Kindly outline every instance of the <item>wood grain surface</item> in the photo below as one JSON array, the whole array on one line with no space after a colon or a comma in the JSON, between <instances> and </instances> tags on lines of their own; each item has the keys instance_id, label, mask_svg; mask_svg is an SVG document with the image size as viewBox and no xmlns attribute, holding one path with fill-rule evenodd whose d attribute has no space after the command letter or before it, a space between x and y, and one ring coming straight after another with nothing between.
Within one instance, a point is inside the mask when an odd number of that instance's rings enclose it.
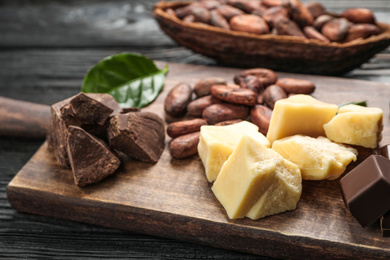
<instances>
[{"instance_id":1,"label":"wood grain surface","mask_svg":"<svg viewBox=\"0 0 390 260\"><path fill-rule=\"evenodd\" d=\"M11 205L19 211L144 233L278 258L324 258L328 259L364 257L374 259L385 259L390 257L389 238L382 238L379 222L364 230L347 211L341 198L338 181L303 181L303 193L296 210L254 221L248 219L230 220L210 189L200 160L197 155L183 160L172 159L167 148L170 140L168 137L166 147L161 158L157 164L149 164L127 159L123 167L113 176L96 185L80 188L74 185L72 171L60 167L45 143L9 184L7 194ZM339 104L350 101L367 100L368 105L382 108L384 112L384 137L382 143L390 143L390 127L388 103L387 97L390 93L390 84L326 77L279 73L279 77L294 77L312 80L317 86L314 96L323 101ZM153 111L164 118L163 101L168 91L179 82L186 81L193 85L197 80L209 76L222 77L231 82L234 76L240 69L177 64L171 63L169 73L164 90L157 100L144 110ZM371 151L365 149L359 157L359 161L363 160ZM165 62L158 62L159 67L163 66ZM354 167L355 162L348 170Z\"/></svg>"},{"instance_id":2,"label":"wood grain surface","mask_svg":"<svg viewBox=\"0 0 390 260\"><path fill-rule=\"evenodd\" d=\"M85 74L89 68L105 56L127 51L141 53L152 59L178 63L217 66L225 66L176 44L160 30L152 16L153 6L158 0L145 1L141 0L53 0L49 1L35 0L0 0L0 96L49 105L78 93ZM167 238L62 219L19 212L11 207L6 195L7 186L12 179L37 151L42 144L42 139L0 137L0 259L94 259L98 258L157 259L271 259L266 257ZM371 87L376 82L390 83L390 49L388 48L368 62L342 77L366 80ZM390 24L390 6L388 0L365 1L361 0L320 0L328 9L337 13L351 7L366 7L374 11L378 21ZM343 98L348 99L348 92L341 91ZM272 243L265 246L272 248ZM306 3L312 0L301 0Z\"/></svg>"}]
</instances>

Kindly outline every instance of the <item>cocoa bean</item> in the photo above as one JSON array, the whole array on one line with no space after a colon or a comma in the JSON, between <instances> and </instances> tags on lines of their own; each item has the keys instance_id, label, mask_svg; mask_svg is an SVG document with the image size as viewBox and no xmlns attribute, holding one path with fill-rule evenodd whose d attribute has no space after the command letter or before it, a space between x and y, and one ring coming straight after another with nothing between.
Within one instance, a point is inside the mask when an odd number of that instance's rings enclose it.
<instances>
[{"instance_id":1,"label":"cocoa bean","mask_svg":"<svg viewBox=\"0 0 390 260\"><path fill-rule=\"evenodd\" d=\"M231 103L237 104L241 104L251 106L256 104L257 94L253 91L249 89L242 88L238 89L231 88L225 85L215 85L210 88L210 91L211 95L221 100Z\"/></svg>"},{"instance_id":2,"label":"cocoa bean","mask_svg":"<svg viewBox=\"0 0 390 260\"><path fill-rule=\"evenodd\" d=\"M198 151L197 148L199 141L200 132L195 132L189 134L183 135L176 138L171 141L169 147L171 156L177 159L181 159L189 157L193 155L197 154Z\"/></svg>"},{"instance_id":3,"label":"cocoa bean","mask_svg":"<svg viewBox=\"0 0 390 260\"><path fill-rule=\"evenodd\" d=\"M199 22L207 24L209 24L211 19L211 15L209 10L207 8L203 7L196 7L192 9L192 15L194 16L195 20L195 22Z\"/></svg>"},{"instance_id":4,"label":"cocoa bean","mask_svg":"<svg viewBox=\"0 0 390 260\"><path fill-rule=\"evenodd\" d=\"M235 7L240 9L247 13L250 13L260 7L260 1L256 0L250 0L252 1L244 0L228 0L228 4Z\"/></svg>"},{"instance_id":5,"label":"cocoa bean","mask_svg":"<svg viewBox=\"0 0 390 260\"><path fill-rule=\"evenodd\" d=\"M249 89L253 91L258 94L264 90L264 88L258 77L257 77L253 75L247 75L249 76L239 78L239 84L241 88L244 88Z\"/></svg>"},{"instance_id":6,"label":"cocoa bean","mask_svg":"<svg viewBox=\"0 0 390 260\"><path fill-rule=\"evenodd\" d=\"M197 82L195 86L194 87L194 91L198 98L199 97L206 96L210 94L210 87L213 85L226 85L227 83L225 79L217 77L208 77L210 78L205 78Z\"/></svg>"},{"instance_id":7,"label":"cocoa bean","mask_svg":"<svg viewBox=\"0 0 390 260\"><path fill-rule=\"evenodd\" d=\"M264 15L267 9L267 8L262 6L258 6L257 8L252 11L251 10L251 14L256 15L263 18Z\"/></svg>"},{"instance_id":8,"label":"cocoa bean","mask_svg":"<svg viewBox=\"0 0 390 260\"><path fill-rule=\"evenodd\" d=\"M315 27L309 26L305 26L303 30L308 39L315 39L323 42L328 43L330 42L328 38L327 38L314 28Z\"/></svg>"},{"instance_id":9,"label":"cocoa bean","mask_svg":"<svg viewBox=\"0 0 390 260\"><path fill-rule=\"evenodd\" d=\"M175 11L177 17L181 19L182 19L187 16L191 14L192 14L193 9L196 7L203 6L198 2L194 2L194 3L181 7L177 8Z\"/></svg>"},{"instance_id":10,"label":"cocoa bean","mask_svg":"<svg viewBox=\"0 0 390 260\"><path fill-rule=\"evenodd\" d=\"M265 34L269 33L269 27L267 23L260 17L256 15L250 14L242 14L244 15L240 15L233 17L230 21L230 26L232 30L257 34Z\"/></svg>"},{"instance_id":11,"label":"cocoa bean","mask_svg":"<svg viewBox=\"0 0 390 260\"><path fill-rule=\"evenodd\" d=\"M274 108L275 102L282 99L287 98L287 93L280 87L276 85L272 85L268 87L267 87L264 92L264 103L272 109Z\"/></svg>"},{"instance_id":12,"label":"cocoa bean","mask_svg":"<svg viewBox=\"0 0 390 260\"><path fill-rule=\"evenodd\" d=\"M191 133L200 131L201 126L203 125L207 125L207 122L203 119L196 118L196 119L187 120L174 122L167 125L167 133L171 138L175 138L179 136Z\"/></svg>"},{"instance_id":13,"label":"cocoa bean","mask_svg":"<svg viewBox=\"0 0 390 260\"><path fill-rule=\"evenodd\" d=\"M187 110L187 106L191 100L192 93L192 89L190 85L187 83L182 82L173 87L165 99L164 106L165 112L170 115L173 116L181 116L185 114Z\"/></svg>"},{"instance_id":14,"label":"cocoa bean","mask_svg":"<svg viewBox=\"0 0 390 260\"><path fill-rule=\"evenodd\" d=\"M210 24L214 26L229 30L230 28L230 26L226 19L216 10L212 10L210 13Z\"/></svg>"},{"instance_id":15,"label":"cocoa bean","mask_svg":"<svg viewBox=\"0 0 390 260\"><path fill-rule=\"evenodd\" d=\"M204 109L209 106L213 104L223 103L222 102L222 101L210 95L206 96L204 96L194 100L189 103L187 108L188 112L188 115L195 117L201 117Z\"/></svg>"},{"instance_id":16,"label":"cocoa bean","mask_svg":"<svg viewBox=\"0 0 390 260\"><path fill-rule=\"evenodd\" d=\"M237 89L241 88L241 86L234 83L228 83L225 85L231 88Z\"/></svg>"},{"instance_id":17,"label":"cocoa bean","mask_svg":"<svg viewBox=\"0 0 390 260\"><path fill-rule=\"evenodd\" d=\"M176 18L176 14L175 11L171 8L169 8L165 10L165 12L172 16L175 16Z\"/></svg>"},{"instance_id":18,"label":"cocoa bean","mask_svg":"<svg viewBox=\"0 0 390 260\"><path fill-rule=\"evenodd\" d=\"M308 2L310 3L306 3L305 6L307 9L312 15L314 19L315 19L320 16L326 13L326 9L323 5L322 3L318 2Z\"/></svg>"},{"instance_id":19,"label":"cocoa bean","mask_svg":"<svg viewBox=\"0 0 390 260\"><path fill-rule=\"evenodd\" d=\"M331 41L336 41L338 42L343 40L348 32L350 26L348 21L344 18L335 18L324 24L321 30L321 33Z\"/></svg>"},{"instance_id":20,"label":"cocoa bean","mask_svg":"<svg viewBox=\"0 0 390 260\"><path fill-rule=\"evenodd\" d=\"M228 5L220 5L222 6L218 6L216 10L229 21L229 20L235 16L240 15L245 13L241 10L232 6Z\"/></svg>"},{"instance_id":21,"label":"cocoa bean","mask_svg":"<svg viewBox=\"0 0 390 260\"><path fill-rule=\"evenodd\" d=\"M186 16L182 19L182 21L187 23L191 23L195 22L195 18L194 15L191 14Z\"/></svg>"},{"instance_id":22,"label":"cocoa bean","mask_svg":"<svg viewBox=\"0 0 390 260\"><path fill-rule=\"evenodd\" d=\"M376 35L380 33L381 31L379 27L373 24L354 24L352 25L351 25L348 31L347 35L345 39L345 42L347 42L360 38L367 38L373 35Z\"/></svg>"},{"instance_id":23,"label":"cocoa bean","mask_svg":"<svg viewBox=\"0 0 390 260\"><path fill-rule=\"evenodd\" d=\"M215 126L223 126L230 125L242 122L244 120L238 119L234 119L236 120L231 120L220 122L215 124Z\"/></svg>"},{"instance_id":24,"label":"cocoa bean","mask_svg":"<svg viewBox=\"0 0 390 260\"><path fill-rule=\"evenodd\" d=\"M293 93L294 94L310 94L314 92L315 88L315 84L312 82L308 80L292 78L282 78L277 81L276 84L277 85L283 89L287 94Z\"/></svg>"},{"instance_id":25,"label":"cocoa bean","mask_svg":"<svg viewBox=\"0 0 390 260\"><path fill-rule=\"evenodd\" d=\"M259 127L259 133L260 131L263 135L267 134L272 114L272 110L266 106L262 105L257 105L251 108L250 114L251 118L251 122Z\"/></svg>"},{"instance_id":26,"label":"cocoa bean","mask_svg":"<svg viewBox=\"0 0 390 260\"><path fill-rule=\"evenodd\" d=\"M299 27L294 21L281 17L276 21L275 27L278 35L288 35L302 38L306 38L306 37Z\"/></svg>"},{"instance_id":27,"label":"cocoa bean","mask_svg":"<svg viewBox=\"0 0 390 260\"><path fill-rule=\"evenodd\" d=\"M289 18L288 10L285 8L281 6L274 6L276 7L272 7L266 10L263 15L263 19L272 27L274 27L277 20L281 18L279 17L283 17L287 19Z\"/></svg>"},{"instance_id":28,"label":"cocoa bean","mask_svg":"<svg viewBox=\"0 0 390 260\"><path fill-rule=\"evenodd\" d=\"M201 4L201 5L209 10L211 10L217 8L221 3L219 1L215 0L202 0L198 2Z\"/></svg>"},{"instance_id":29,"label":"cocoa bean","mask_svg":"<svg viewBox=\"0 0 390 260\"><path fill-rule=\"evenodd\" d=\"M244 70L234 76L234 81L236 84L240 84L241 79L239 78L244 78L250 75L256 76L259 80L263 87L266 87L270 85L275 83L277 80L277 75L274 71L264 68L252 68L254 69L250 69Z\"/></svg>"},{"instance_id":30,"label":"cocoa bean","mask_svg":"<svg viewBox=\"0 0 390 260\"><path fill-rule=\"evenodd\" d=\"M264 91L262 91L262 92L258 94L257 99L257 104L263 104L264 102Z\"/></svg>"},{"instance_id":31,"label":"cocoa bean","mask_svg":"<svg viewBox=\"0 0 390 260\"><path fill-rule=\"evenodd\" d=\"M376 22L375 16L371 10L364 8L351 8L346 10L342 13L342 17L346 18L348 20L353 23L364 23L375 24Z\"/></svg>"},{"instance_id":32,"label":"cocoa bean","mask_svg":"<svg viewBox=\"0 0 390 260\"><path fill-rule=\"evenodd\" d=\"M248 116L249 110L247 106L228 103L222 103L218 104L214 104L204 109L202 116L208 123L212 125L220 122L225 121L237 119L244 119Z\"/></svg>"},{"instance_id":33,"label":"cocoa bean","mask_svg":"<svg viewBox=\"0 0 390 260\"><path fill-rule=\"evenodd\" d=\"M314 20L313 16L305 6L298 0L289 0L284 3L284 6L288 9L292 19L301 27L308 26L312 25Z\"/></svg>"},{"instance_id":34,"label":"cocoa bean","mask_svg":"<svg viewBox=\"0 0 390 260\"><path fill-rule=\"evenodd\" d=\"M281 6L283 4L283 0L262 0L261 3L262 5L267 7L270 8L276 6Z\"/></svg>"},{"instance_id":35,"label":"cocoa bean","mask_svg":"<svg viewBox=\"0 0 390 260\"><path fill-rule=\"evenodd\" d=\"M322 28L324 24L330 21L336 17L334 17L332 16L327 14L323 14L325 15L322 15L316 18L313 24L313 27L319 31L321 31Z\"/></svg>"}]
</instances>

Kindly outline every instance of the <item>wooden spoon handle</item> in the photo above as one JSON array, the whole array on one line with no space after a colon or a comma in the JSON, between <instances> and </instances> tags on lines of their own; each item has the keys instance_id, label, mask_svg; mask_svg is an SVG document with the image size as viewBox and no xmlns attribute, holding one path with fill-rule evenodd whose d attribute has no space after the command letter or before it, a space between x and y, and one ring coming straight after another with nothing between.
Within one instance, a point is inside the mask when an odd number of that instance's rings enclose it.
<instances>
[{"instance_id":1,"label":"wooden spoon handle","mask_svg":"<svg viewBox=\"0 0 390 260\"><path fill-rule=\"evenodd\" d=\"M0 136L7 137L41 138L45 138L48 131L50 118L50 106L24 101L17 100L3 97L0 97Z\"/></svg>"}]
</instances>

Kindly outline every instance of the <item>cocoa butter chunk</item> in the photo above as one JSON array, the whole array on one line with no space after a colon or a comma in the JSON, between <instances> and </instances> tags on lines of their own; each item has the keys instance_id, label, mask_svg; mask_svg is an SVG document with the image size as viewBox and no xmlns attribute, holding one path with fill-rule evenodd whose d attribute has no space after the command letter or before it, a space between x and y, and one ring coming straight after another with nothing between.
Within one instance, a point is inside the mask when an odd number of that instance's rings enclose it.
<instances>
[{"instance_id":1,"label":"cocoa butter chunk","mask_svg":"<svg viewBox=\"0 0 390 260\"><path fill-rule=\"evenodd\" d=\"M96 183L114 173L120 165L120 161L113 152L112 152L104 141L88 133L80 127L74 126L69 126L68 129L67 150L71 167L73 172L74 179L74 183L78 186L82 187L88 184Z\"/></svg>"},{"instance_id":2,"label":"cocoa butter chunk","mask_svg":"<svg viewBox=\"0 0 390 260\"><path fill-rule=\"evenodd\" d=\"M110 147L118 150L141 161L154 163L158 161L164 149L165 133L165 129L163 120L155 114L150 112L133 112L125 114L119 114L115 116L110 120L110 124L108 128L108 135Z\"/></svg>"}]
</instances>

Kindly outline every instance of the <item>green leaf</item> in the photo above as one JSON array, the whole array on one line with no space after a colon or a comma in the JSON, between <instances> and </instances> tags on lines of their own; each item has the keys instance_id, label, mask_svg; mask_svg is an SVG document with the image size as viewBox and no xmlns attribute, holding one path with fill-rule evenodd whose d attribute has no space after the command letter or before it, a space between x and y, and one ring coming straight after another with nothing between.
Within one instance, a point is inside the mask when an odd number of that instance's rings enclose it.
<instances>
[{"instance_id":1,"label":"green leaf","mask_svg":"<svg viewBox=\"0 0 390 260\"><path fill-rule=\"evenodd\" d=\"M121 107L136 107L141 108L147 106L155 100L162 90L164 85L165 77L168 71L168 66L161 70L157 68L153 61L139 54L133 53L122 53L106 57L89 70L84 79L81 91L85 93L106 93L110 94L114 97Z\"/></svg>"},{"instance_id":2,"label":"green leaf","mask_svg":"<svg viewBox=\"0 0 390 260\"><path fill-rule=\"evenodd\" d=\"M358 102L349 102L341 104L338 106L339 108L346 105L350 105L350 104L362 106L367 107L367 102L365 101L362 101Z\"/></svg>"}]
</instances>

